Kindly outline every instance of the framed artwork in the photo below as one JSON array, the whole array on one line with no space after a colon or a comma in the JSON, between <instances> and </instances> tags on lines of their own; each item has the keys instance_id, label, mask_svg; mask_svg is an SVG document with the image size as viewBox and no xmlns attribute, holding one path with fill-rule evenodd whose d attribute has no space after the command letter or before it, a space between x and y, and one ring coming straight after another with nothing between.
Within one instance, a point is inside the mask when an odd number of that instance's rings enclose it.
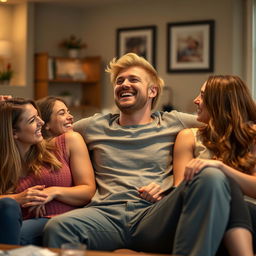
<instances>
[{"instance_id":1,"label":"framed artwork","mask_svg":"<svg viewBox=\"0 0 256 256\"><path fill-rule=\"evenodd\" d=\"M203 21L184 22L174 23L167 23L167 71L171 73L200 72L213 72L214 68L214 26L215 24L213 20L207 20Z\"/></svg>"},{"instance_id":2,"label":"framed artwork","mask_svg":"<svg viewBox=\"0 0 256 256\"><path fill-rule=\"evenodd\" d=\"M116 53L117 57L119 57L129 52L133 52L145 58L146 59L155 67L156 63L155 59L156 41L156 26L142 26L144 27L139 27L121 28L117 29L116 34Z\"/></svg>"}]
</instances>

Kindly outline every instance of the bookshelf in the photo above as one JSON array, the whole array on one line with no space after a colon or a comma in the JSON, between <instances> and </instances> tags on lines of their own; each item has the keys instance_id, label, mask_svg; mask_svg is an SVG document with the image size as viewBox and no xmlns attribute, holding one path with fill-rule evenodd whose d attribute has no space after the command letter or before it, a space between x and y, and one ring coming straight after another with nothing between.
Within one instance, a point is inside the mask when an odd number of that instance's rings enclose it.
<instances>
[{"instance_id":1,"label":"bookshelf","mask_svg":"<svg viewBox=\"0 0 256 256\"><path fill-rule=\"evenodd\" d=\"M81 84L81 98L80 105L75 107L79 109L83 109L86 105L92 107L99 109L101 108L101 97L100 78L101 58L97 56L96 57L76 58L69 58L57 57L49 56L48 53L36 53L35 56L35 79L34 84L35 100L49 95L49 90L52 85L57 86L65 85L71 87L77 84Z\"/></svg>"}]
</instances>

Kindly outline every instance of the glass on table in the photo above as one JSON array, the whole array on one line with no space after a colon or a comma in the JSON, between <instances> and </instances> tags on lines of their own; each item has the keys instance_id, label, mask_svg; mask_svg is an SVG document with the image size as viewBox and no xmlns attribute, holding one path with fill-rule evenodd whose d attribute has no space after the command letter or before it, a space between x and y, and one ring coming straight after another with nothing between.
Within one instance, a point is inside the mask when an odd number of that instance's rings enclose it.
<instances>
[{"instance_id":1,"label":"glass on table","mask_svg":"<svg viewBox=\"0 0 256 256\"><path fill-rule=\"evenodd\" d=\"M86 254L86 245L81 243L65 243L61 245L61 256L85 256Z\"/></svg>"}]
</instances>

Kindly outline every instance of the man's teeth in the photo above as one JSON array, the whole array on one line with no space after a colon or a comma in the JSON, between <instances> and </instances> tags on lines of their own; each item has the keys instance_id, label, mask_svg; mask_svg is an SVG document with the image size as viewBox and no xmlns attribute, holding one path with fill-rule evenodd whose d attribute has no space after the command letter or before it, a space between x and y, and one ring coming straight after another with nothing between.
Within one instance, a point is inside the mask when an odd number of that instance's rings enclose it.
<instances>
[{"instance_id":1,"label":"man's teeth","mask_svg":"<svg viewBox=\"0 0 256 256\"><path fill-rule=\"evenodd\" d=\"M127 93L123 93L122 92L121 97L126 97L133 96L133 94L131 93L125 92Z\"/></svg>"},{"instance_id":2,"label":"man's teeth","mask_svg":"<svg viewBox=\"0 0 256 256\"><path fill-rule=\"evenodd\" d=\"M72 125L71 123L63 125L68 128L73 126Z\"/></svg>"}]
</instances>

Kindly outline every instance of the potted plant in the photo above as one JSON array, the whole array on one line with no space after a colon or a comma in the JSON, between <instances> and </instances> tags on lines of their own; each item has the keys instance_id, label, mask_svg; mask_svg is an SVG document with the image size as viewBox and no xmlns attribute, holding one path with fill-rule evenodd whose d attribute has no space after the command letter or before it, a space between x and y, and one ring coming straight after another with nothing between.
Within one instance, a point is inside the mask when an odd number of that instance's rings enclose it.
<instances>
[{"instance_id":1,"label":"potted plant","mask_svg":"<svg viewBox=\"0 0 256 256\"><path fill-rule=\"evenodd\" d=\"M11 78L12 78L14 73L11 67L11 64L9 63L6 65L7 66L2 69L4 70L0 70L0 84L8 85L10 82Z\"/></svg>"},{"instance_id":2,"label":"potted plant","mask_svg":"<svg viewBox=\"0 0 256 256\"><path fill-rule=\"evenodd\" d=\"M61 41L59 46L62 48L63 48L67 49L69 53L69 57L71 57L75 58L79 56L79 50L86 48L87 46L82 40L82 39L74 35L70 35L69 37Z\"/></svg>"}]
</instances>

